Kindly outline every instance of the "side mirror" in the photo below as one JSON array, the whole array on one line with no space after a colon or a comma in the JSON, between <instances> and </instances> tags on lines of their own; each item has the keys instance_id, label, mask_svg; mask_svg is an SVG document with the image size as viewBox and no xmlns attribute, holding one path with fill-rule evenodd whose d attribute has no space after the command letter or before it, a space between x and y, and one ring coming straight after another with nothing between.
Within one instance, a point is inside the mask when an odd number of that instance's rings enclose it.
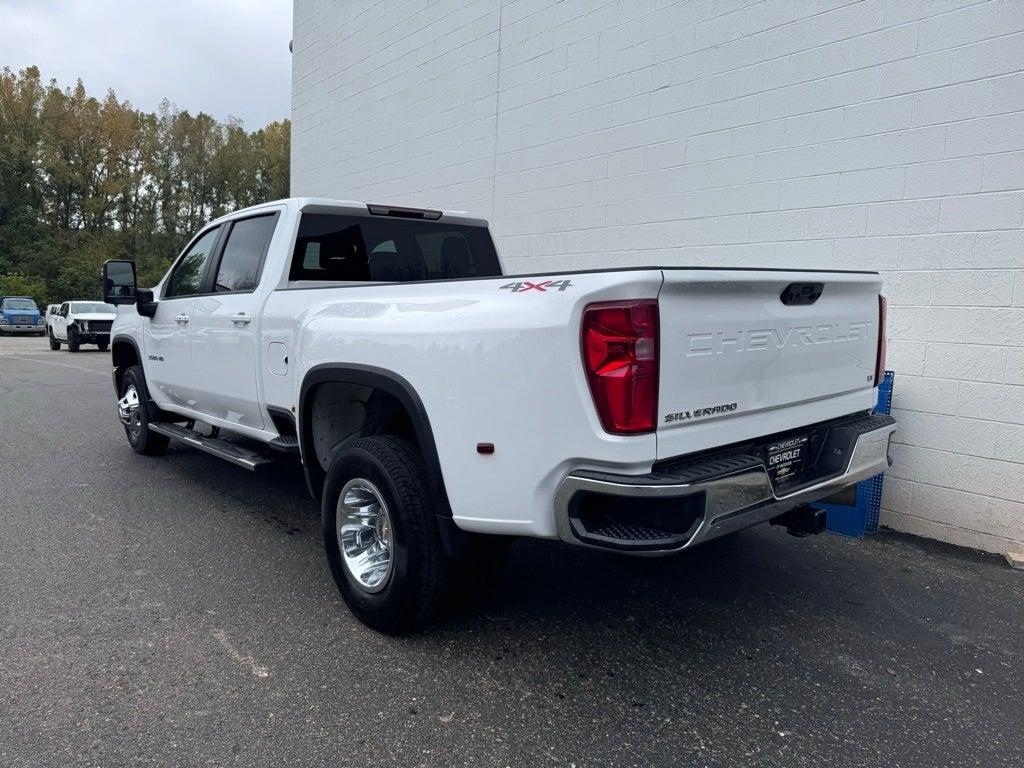
<instances>
[{"instance_id":1,"label":"side mirror","mask_svg":"<svg viewBox=\"0 0 1024 768\"><path fill-rule=\"evenodd\" d=\"M107 303L115 305L132 304L136 302L136 275L134 262L123 260L106 260L103 265L102 271L103 281L103 300Z\"/></svg>"},{"instance_id":2,"label":"side mirror","mask_svg":"<svg viewBox=\"0 0 1024 768\"><path fill-rule=\"evenodd\" d=\"M151 318L155 316L157 306L157 302L153 298L153 291L148 289L136 291L137 300L136 304L139 315Z\"/></svg>"}]
</instances>

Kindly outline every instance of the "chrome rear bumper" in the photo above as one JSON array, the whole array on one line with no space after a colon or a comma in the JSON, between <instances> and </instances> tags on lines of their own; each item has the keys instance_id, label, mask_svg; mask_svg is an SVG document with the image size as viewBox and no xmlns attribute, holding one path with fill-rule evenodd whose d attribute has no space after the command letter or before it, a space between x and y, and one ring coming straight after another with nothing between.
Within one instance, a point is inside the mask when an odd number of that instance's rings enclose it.
<instances>
[{"instance_id":1,"label":"chrome rear bumper","mask_svg":"<svg viewBox=\"0 0 1024 768\"><path fill-rule=\"evenodd\" d=\"M749 449L683 463L642 476L627 476L585 471L570 474L560 483L555 496L555 518L559 537L569 543L647 555L665 554L682 550L722 535L770 520L800 505L824 499L860 481L884 472L891 464L888 445L897 425L887 414L856 417L829 425L823 436L814 475L797 485L774 486L759 451ZM640 507L646 504L659 506L663 520L666 509L678 508L681 522L671 531L628 523L630 506ZM588 528L582 506L590 502L625 510L611 515L621 518L596 529Z\"/></svg>"}]
</instances>

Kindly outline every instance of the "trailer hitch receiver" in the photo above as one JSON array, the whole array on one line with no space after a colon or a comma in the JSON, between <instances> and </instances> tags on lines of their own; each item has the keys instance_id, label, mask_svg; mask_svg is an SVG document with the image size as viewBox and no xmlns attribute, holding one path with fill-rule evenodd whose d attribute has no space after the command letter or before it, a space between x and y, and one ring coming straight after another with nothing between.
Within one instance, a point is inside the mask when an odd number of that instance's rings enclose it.
<instances>
[{"instance_id":1,"label":"trailer hitch receiver","mask_svg":"<svg viewBox=\"0 0 1024 768\"><path fill-rule=\"evenodd\" d=\"M798 537L820 534L826 530L827 514L825 510L816 508L805 504L792 509L770 521L772 525L779 525L784 526L789 534Z\"/></svg>"}]
</instances>

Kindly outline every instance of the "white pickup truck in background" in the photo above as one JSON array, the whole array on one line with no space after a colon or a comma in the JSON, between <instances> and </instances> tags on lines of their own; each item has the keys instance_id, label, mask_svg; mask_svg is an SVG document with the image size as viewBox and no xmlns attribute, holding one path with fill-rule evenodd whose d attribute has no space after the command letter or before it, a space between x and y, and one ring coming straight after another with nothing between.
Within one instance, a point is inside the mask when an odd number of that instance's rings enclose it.
<instances>
[{"instance_id":1,"label":"white pickup truck in background","mask_svg":"<svg viewBox=\"0 0 1024 768\"><path fill-rule=\"evenodd\" d=\"M65 301L53 312L47 309L46 323L50 349L55 351L60 349L62 342L66 343L70 352L78 352L82 344L95 344L102 352L108 348L111 328L117 313L116 307L96 301Z\"/></svg>"},{"instance_id":2,"label":"white pickup truck in background","mask_svg":"<svg viewBox=\"0 0 1024 768\"><path fill-rule=\"evenodd\" d=\"M161 453L173 437L253 470L280 454L299 454L313 495L321 499L324 543L331 571L348 606L362 621L382 631L399 631L430 621L452 596L476 590L498 574L505 543L515 536L541 537L638 555L667 554L770 519L799 534L820 531L824 514L807 506L888 468L893 419L871 413L884 360L884 306L877 273L767 269L637 268L505 276L485 221L462 214L316 199L290 199L253 207L216 220L197 234L154 290L138 290L132 262L110 260L104 267L105 301L121 305L110 336L119 414L132 447L141 454Z\"/></svg>"}]
</instances>

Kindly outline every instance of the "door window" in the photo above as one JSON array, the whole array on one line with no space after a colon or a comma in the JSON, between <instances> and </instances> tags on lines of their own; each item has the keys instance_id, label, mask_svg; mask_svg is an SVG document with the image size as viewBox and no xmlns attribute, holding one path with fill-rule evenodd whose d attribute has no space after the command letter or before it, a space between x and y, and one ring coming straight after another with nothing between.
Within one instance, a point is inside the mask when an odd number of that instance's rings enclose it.
<instances>
[{"instance_id":1,"label":"door window","mask_svg":"<svg viewBox=\"0 0 1024 768\"><path fill-rule=\"evenodd\" d=\"M215 245L220 228L216 227L205 233L196 240L176 266L169 280L165 298L194 295L200 293L205 271Z\"/></svg>"},{"instance_id":2,"label":"door window","mask_svg":"<svg viewBox=\"0 0 1024 768\"><path fill-rule=\"evenodd\" d=\"M262 262L274 230L277 218L275 214L242 219L234 222L230 230L217 271L214 286L215 292L244 292L254 290L258 284Z\"/></svg>"}]
</instances>

